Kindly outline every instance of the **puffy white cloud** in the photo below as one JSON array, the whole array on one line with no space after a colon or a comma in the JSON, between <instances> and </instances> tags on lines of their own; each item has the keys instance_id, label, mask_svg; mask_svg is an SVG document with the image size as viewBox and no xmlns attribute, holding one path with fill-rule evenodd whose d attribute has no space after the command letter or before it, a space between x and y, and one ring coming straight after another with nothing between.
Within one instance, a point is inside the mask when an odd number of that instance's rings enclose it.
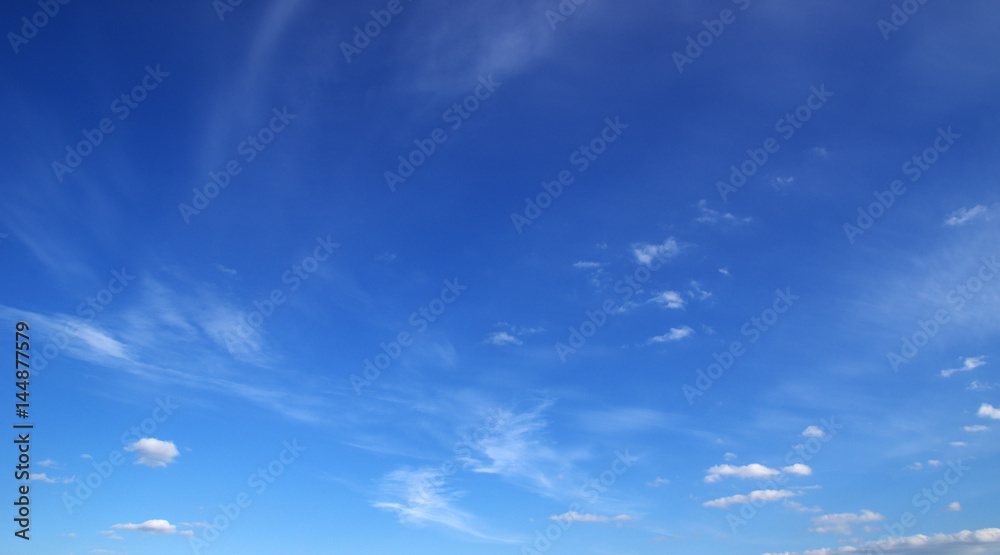
<instances>
[{"instance_id":1,"label":"puffy white cloud","mask_svg":"<svg viewBox=\"0 0 1000 555\"><path fill-rule=\"evenodd\" d=\"M882 521L886 518L882 515L868 510L864 510L858 514L849 513L829 514L813 518L814 527L809 529L812 532L823 533L832 533L848 535L852 535L851 525Z\"/></svg>"},{"instance_id":2,"label":"puffy white cloud","mask_svg":"<svg viewBox=\"0 0 1000 555\"><path fill-rule=\"evenodd\" d=\"M853 546L842 547L837 549L827 548L796 553L791 552L769 553L764 555L829 555L882 553L906 555L972 555L989 553L988 549L1000 547L1000 528L989 528L976 531L965 530L954 534L937 534L933 536L919 535L886 539Z\"/></svg>"},{"instance_id":3,"label":"puffy white cloud","mask_svg":"<svg viewBox=\"0 0 1000 555\"><path fill-rule=\"evenodd\" d=\"M987 207L982 205L978 205L970 209L963 207L954 212L945 220L945 224L951 226L958 226L963 225L976 218L983 215L987 212Z\"/></svg>"},{"instance_id":4,"label":"puffy white cloud","mask_svg":"<svg viewBox=\"0 0 1000 555\"><path fill-rule=\"evenodd\" d=\"M152 467L164 467L168 464L174 462L174 458L178 456L179 452L173 442L169 441L163 441L153 438L143 438L123 448L127 451L135 452L138 458L134 464L141 464Z\"/></svg>"},{"instance_id":5,"label":"puffy white cloud","mask_svg":"<svg viewBox=\"0 0 1000 555\"><path fill-rule=\"evenodd\" d=\"M170 524L167 520L157 519L152 519L139 524L115 524L110 527L115 530L124 530L135 531L148 534L172 534L176 533L176 526Z\"/></svg>"},{"instance_id":6,"label":"puffy white cloud","mask_svg":"<svg viewBox=\"0 0 1000 555\"><path fill-rule=\"evenodd\" d=\"M782 471L789 474L793 474L803 476L808 476L812 474L812 468L804 464L798 463L793 465L784 467L783 466Z\"/></svg>"},{"instance_id":7,"label":"puffy white cloud","mask_svg":"<svg viewBox=\"0 0 1000 555\"><path fill-rule=\"evenodd\" d=\"M956 501L957 502L953 502L946 506L944 510L949 511L955 512L959 512L963 509L962 508L960 503Z\"/></svg>"},{"instance_id":8,"label":"puffy white cloud","mask_svg":"<svg viewBox=\"0 0 1000 555\"><path fill-rule=\"evenodd\" d=\"M986 364L985 360L986 356L981 356L977 357L973 357L965 358L962 367L950 369L941 370L941 376L947 378L958 372L971 371Z\"/></svg>"},{"instance_id":9,"label":"puffy white cloud","mask_svg":"<svg viewBox=\"0 0 1000 555\"><path fill-rule=\"evenodd\" d=\"M802 433L803 437L822 438L827 434L819 426L811 425L805 429Z\"/></svg>"},{"instance_id":10,"label":"puffy white cloud","mask_svg":"<svg viewBox=\"0 0 1000 555\"><path fill-rule=\"evenodd\" d=\"M649 302L654 302L663 305L670 309L683 309L685 305L685 301L679 292L675 291L666 291L652 298Z\"/></svg>"},{"instance_id":11,"label":"puffy white cloud","mask_svg":"<svg viewBox=\"0 0 1000 555\"><path fill-rule=\"evenodd\" d=\"M508 333L504 331L491 333L486 342L498 346L502 346L508 344L521 345L522 341Z\"/></svg>"},{"instance_id":12,"label":"puffy white cloud","mask_svg":"<svg viewBox=\"0 0 1000 555\"><path fill-rule=\"evenodd\" d=\"M675 257L680 252L681 248L677 241L672 236L659 245L655 245L644 243L640 243L632 245L633 254L634 254L639 263L647 265L656 258L663 258L667 259Z\"/></svg>"},{"instance_id":13,"label":"puffy white cloud","mask_svg":"<svg viewBox=\"0 0 1000 555\"><path fill-rule=\"evenodd\" d=\"M681 340L694 334L694 330L688 326L683 326L679 328L671 328L668 333L658 336L653 337L648 340L649 343L661 343Z\"/></svg>"},{"instance_id":14,"label":"puffy white cloud","mask_svg":"<svg viewBox=\"0 0 1000 555\"><path fill-rule=\"evenodd\" d=\"M998 409L989 404L983 403L979 409L977 414L979 417L1000 420L1000 409Z\"/></svg>"},{"instance_id":15,"label":"puffy white cloud","mask_svg":"<svg viewBox=\"0 0 1000 555\"><path fill-rule=\"evenodd\" d=\"M755 463L743 466L735 466L726 464L714 466L707 470L707 474L704 480L707 483L713 483L721 481L724 477L733 477L745 479L769 479L781 473L778 470Z\"/></svg>"},{"instance_id":16,"label":"puffy white cloud","mask_svg":"<svg viewBox=\"0 0 1000 555\"><path fill-rule=\"evenodd\" d=\"M777 501L788 497L792 497L798 495L794 492L786 490L756 490L747 495L735 495L710 501L703 503L703 506L725 509L734 504L746 504L751 503L756 504L760 503Z\"/></svg>"}]
</instances>

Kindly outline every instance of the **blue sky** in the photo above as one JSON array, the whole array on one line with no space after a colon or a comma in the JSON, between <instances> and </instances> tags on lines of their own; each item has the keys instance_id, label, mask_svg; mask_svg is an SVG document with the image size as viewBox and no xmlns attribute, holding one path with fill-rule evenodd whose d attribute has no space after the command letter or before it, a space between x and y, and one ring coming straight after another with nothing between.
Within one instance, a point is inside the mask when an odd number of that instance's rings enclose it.
<instances>
[{"instance_id":1,"label":"blue sky","mask_svg":"<svg viewBox=\"0 0 1000 555\"><path fill-rule=\"evenodd\" d=\"M1000 549L996 435L1000 429L998 117L1000 50L995 2L764 0L611 3L599 0L460 3L437 0L332 4L310 1L64 4L54 1L3 6L9 49L0 59L5 74L1 254L5 267L0 317L10 334L19 320L31 326L31 541L17 539L8 514L1 551L30 554L319 553L551 554L990 553ZM5 499L26 482L6 474ZM16 446L8 444L3 465L15 465Z\"/></svg>"}]
</instances>

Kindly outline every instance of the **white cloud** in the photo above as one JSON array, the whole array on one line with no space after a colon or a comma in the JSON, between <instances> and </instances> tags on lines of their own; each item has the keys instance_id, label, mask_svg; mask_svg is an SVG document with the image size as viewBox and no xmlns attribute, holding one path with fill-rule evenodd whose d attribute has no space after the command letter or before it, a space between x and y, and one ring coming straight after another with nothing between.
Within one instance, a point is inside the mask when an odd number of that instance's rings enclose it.
<instances>
[{"instance_id":1,"label":"white cloud","mask_svg":"<svg viewBox=\"0 0 1000 555\"><path fill-rule=\"evenodd\" d=\"M942 461L936 460L930 460L926 463L930 466L935 467L939 467L943 465Z\"/></svg>"},{"instance_id":2,"label":"white cloud","mask_svg":"<svg viewBox=\"0 0 1000 555\"><path fill-rule=\"evenodd\" d=\"M945 507L945 510L948 511L956 512L960 512L962 509L960 502L955 501L951 503Z\"/></svg>"},{"instance_id":3,"label":"white cloud","mask_svg":"<svg viewBox=\"0 0 1000 555\"><path fill-rule=\"evenodd\" d=\"M579 269L596 269L601 267L601 264L597 262L587 261L579 261L575 263L574 262L573 267Z\"/></svg>"},{"instance_id":4,"label":"white cloud","mask_svg":"<svg viewBox=\"0 0 1000 555\"><path fill-rule=\"evenodd\" d=\"M39 465L45 467L56 467L60 466L56 462L51 460L52 459L47 459L36 463Z\"/></svg>"},{"instance_id":5,"label":"white cloud","mask_svg":"<svg viewBox=\"0 0 1000 555\"><path fill-rule=\"evenodd\" d=\"M675 238L671 237L659 245L654 245L645 243L641 243L632 245L633 252L639 263L648 265L655 258L671 258L680 253L680 247Z\"/></svg>"},{"instance_id":6,"label":"white cloud","mask_svg":"<svg viewBox=\"0 0 1000 555\"><path fill-rule=\"evenodd\" d=\"M977 391L990 391L995 389L1000 386L1000 384L995 383L992 385L981 382L977 380L973 380L967 388L968 390Z\"/></svg>"},{"instance_id":7,"label":"white cloud","mask_svg":"<svg viewBox=\"0 0 1000 555\"><path fill-rule=\"evenodd\" d=\"M666 485L670 483L669 480L658 477L652 482L647 482L646 486L653 487L658 487L662 485Z\"/></svg>"},{"instance_id":8,"label":"white cloud","mask_svg":"<svg viewBox=\"0 0 1000 555\"><path fill-rule=\"evenodd\" d=\"M789 474L793 474L803 476L808 476L812 474L812 469L808 466L804 464L798 463L793 465L782 468L782 471Z\"/></svg>"},{"instance_id":9,"label":"white cloud","mask_svg":"<svg viewBox=\"0 0 1000 555\"><path fill-rule=\"evenodd\" d=\"M965 358L963 362L963 366L959 368L941 370L941 376L947 378L958 372L970 371L986 364L985 360L986 356L980 356L978 357L973 357Z\"/></svg>"},{"instance_id":10,"label":"white cloud","mask_svg":"<svg viewBox=\"0 0 1000 555\"><path fill-rule=\"evenodd\" d=\"M143 438L123 448L127 451L136 453L138 458L134 464L142 464L151 467L164 467L168 464L172 463L179 453L174 443L170 441L163 441L153 438Z\"/></svg>"},{"instance_id":11,"label":"white cloud","mask_svg":"<svg viewBox=\"0 0 1000 555\"><path fill-rule=\"evenodd\" d=\"M721 268L717 271L722 274L726 276L730 276L730 272L728 268Z\"/></svg>"},{"instance_id":12,"label":"white cloud","mask_svg":"<svg viewBox=\"0 0 1000 555\"><path fill-rule=\"evenodd\" d=\"M707 470L707 476L703 479L707 483L715 483L720 481L725 477L733 477L745 479L768 479L781 473L778 470L755 463L743 466L721 465L712 467Z\"/></svg>"},{"instance_id":13,"label":"white cloud","mask_svg":"<svg viewBox=\"0 0 1000 555\"><path fill-rule=\"evenodd\" d=\"M1000 409L998 409L989 404L985 403L981 405L977 414L980 417L984 418L988 418L996 420L1000 420Z\"/></svg>"},{"instance_id":14,"label":"white cloud","mask_svg":"<svg viewBox=\"0 0 1000 555\"><path fill-rule=\"evenodd\" d=\"M694 333L694 330L688 326L683 326L679 328L671 328L669 332L665 334L651 338L647 341L650 343L661 343L680 340L690 336Z\"/></svg>"},{"instance_id":15,"label":"white cloud","mask_svg":"<svg viewBox=\"0 0 1000 555\"><path fill-rule=\"evenodd\" d=\"M819 426L811 425L802 432L802 436L806 437L817 438L823 438L826 434Z\"/></svg>"},{"instance_id":16,"label":"white cloud","mask_svg":"<svg viewBox=\"0 0 1000 555\"><path fill-rule=\"evenodd\" d=\"M736 454L734 453L728 452L724 454L724 459L728 462L730 462L738 458Z\"/></svg>"},{"instance_id":17,"label":"white cloud","mask_svg":"<svg viewBox=\"0 0 1000 555\"><path fill-rule=\"evenodd\" d=\"M665 306L670 309L683 309L685 305L685 301L678 291L666 291L652 298L649 302L654 302Z\"/></svg>"},{"instance_id":18,"label":"white cloud","mask_svg":"<svg viewBox=\"0 0 1000 555\"><path fill-rule=\"evenodd\" d=\"M92 456L88 454L80 454L81 458L88 459L92 459Z\"/></svg>"},{"instance_id":19,"label":"white cloud","mask_svg":"<svg viewBox=\"0 0 1000 555\"><path fill-rule=\"evenodd\" d=\"M104 531L99 531L99 533L105 535L108 539L117 540L123 540L124 538L112 530L106 530Z\"/></svg>"},{"instance_id":20,"label":"white cloud","mask_svg":"<svg viewBox=\"0 0 1000 555\"><path fill-rule=\"evenodd\" d=\"M969 209L963 207L954 212L946 219L945 224L951 226L958 226L963 225L987 212L987 208L981 204Z\"/></svg>"},{"instance_id":21,"label":"white cloud","mask_svg":"<svg viewBox=\"0 0 1000 555\"><path fill-rule=\"evenodd\" d=\"M490 334L486 341L491 344L498 346L501 346L509 344L517 345L521 345L522 341L508 333L504 331L494 332Z\"/></svg>"},{"instance_id":22,"label":"white cloud","mask_svg":"<svg viewBox=\"0 0 1000 555\"><path fill-rule=\"evenodd\" d=\"M882 521L886 518L882 515L868 510L864 510L857 514L850 513L830 514L813 518L814 527L809 529L812 532L823 533L833 533L847 535L852 535L851 525Z\"/></svg>"},{"instance_id":23,"label":"white cloud","mask_svg":"<svg viewBox=\"0 0 1000 555\"><path fill-rule=\"evenodd\" d=\"M235 275L238 273L236 270L223 266L222 264L216 263L215 268L221 272L222 272L229 275Z\"/></svg>"},{"instance_id":24,"label":"white cloud","mask_svg":"<svg viewBox=\"0 0 1000 555\"><path fill-rule=\"evenodd\" d=\"M751 492L749 495L735 495L702 503L703 506L725 509L734 504L747 504L751 503L755 504L766 502L771 502L797 495L795 492L784 490L759 490Z\"/></svg>"},{"instance_id":25,"label":"white cloud","mask_svg":"<svg viewBox=\"0 0 1000 555\"><path fill-rule=\"evenodd\" d=\"M957 441L955 442L950 442L950 445L956 447L966 447L967 443L965 442Z\"/></svg>"},{"instance_id":26,"label":"white cloud","mask_svg":"<svg viewBox=\"0 0 1000 555\"><path fill-rule=\"evenodd\" d=\"M920 462L916 462L912 464L905 467L904 468L904 469L909 470L920 470L923 468L923 464Z\"/></svg>"},{"instance_id":27,"label":"white cloud","mask_svg":"<svg viewBox=\"0 0 1000 555\"><path fill-rule=\"evenodd\" d=\"M625 515L620 515L612 517L590 514L582 514L572 511L559 515L555 515L548 518L554 520L568 522L592 522L603 523L629 521L635 520L631 516Z\"/></svg>"},{"instance_id":28,"label":"white cloud","mask_svg":"<svg viewBox=\"0 0 1000 555\"><path fill-rule=\"evenodd\" d=\"M721 220L728 223L747 223L753 220L749 217L740 219L730 213L721 213L715 210L708 208L706 200L703 199L698 202L699 216L695 221L701 223L715 224Z\"/></svg>"},{"instance_id":29,"label":"white cloud","mask_svg":"<svg viewBox=\"0 0 1000 555\"><path fill-rule=\"evenodd\" d=\"M33 473L29 475L29 480L37 480L42 481L48 483L56 483L56 480L48 477L45 473Z\"/></svg>"},{"instance_id":30,"label":"white cloud","mask_svg":"<svg viewBox=\"0 0 1000 555\"><path fill-rule=\"evenodd\" d=\"M135 531L148 534L172 534L176 533L176 526L170 524L167 520L157 519L148 520L140 524L115 524L110 527L115 530L126 530Z\"/></svg>"},{"instance_id":31,"label":"white cloud","mask_svg":"<svg viewBox=\"0 0 1000 555\"><path fill-rule=\"evenodd\" d=\"M964 426L964 431L969 432L986 432L992 430L988 426L982 425L974 425L970 426Z\"/></svg>"},{"instance_id":32,"label":"white cloud","mask_svg":"<svg viewBox=\"0 0 1000 555\"><path fill-rule=\"evenodd\" d=\"M896 538L889 538L856 546L851 546L834 549L827 548L796 553L789 552L779 553L769 553L764 555L827 555L850 554L883 553L906 555L970 555L988 553L984 548L1000 547L1000 528L990 528L976 531L963 531L953 534L939 534L932 536L918 535Z\"/></svg>"},{"instance_id":33,"label":"white cloud","mask_svg":"<svg viewBox=\"0 0 1000 555\"><path fill-rule=\"evenodd\" d=\"M799 512L806 512L817 513L823 511L819 506L815 506L811 508L805 506L798 502L787 499L783 501L783 506L790 508Z\"/></svg>"}]
</instances>

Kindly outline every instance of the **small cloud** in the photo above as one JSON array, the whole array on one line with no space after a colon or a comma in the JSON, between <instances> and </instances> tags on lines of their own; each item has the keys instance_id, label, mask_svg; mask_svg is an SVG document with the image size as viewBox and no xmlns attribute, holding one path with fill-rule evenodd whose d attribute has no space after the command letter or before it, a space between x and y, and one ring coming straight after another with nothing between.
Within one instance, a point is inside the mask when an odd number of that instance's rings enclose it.
<instances>
[{"instance_id":1,"label":"small cloud","mask_svg":"<svg viewBox=\"0 0 1000 555\"><path fill-rule=\"evenodd\" d=\"M689 285L692 289L687 292L688 296L699 300L703 300L707 299L712 296L712 293L707 291L703 290L698 282L692 280Z\"/></svg>"},{"instance_id":2,"label":"small cloud","mask_svg":"<svg viewBox=\"0 0 1000 555\"><path fill-rule=\"evenodd\" d=\"M81 454L80 457L86 459L92 459L92 456L88 454Z\"/></svg>"},{"instance_id":3,"label":"small cloud","mask_svg":"<svg viewBox=\"0 0 1000 555\"><path fill-rule=\"evenodd\" d=\"M633 521L633 517L624 514L612 517L590 514L581 514L574 511L570 511L561 515L557 515L549 517L550 520L554 520L568 522L592 522L603 523L616 522Z\"/></svg>"},{"instance_id":4,"label":"small cloud","mask_svg":"<svg viewBox=\"0 0 1000 555\"><path fill-rule=\"evenodd\" d=\"M810 508L805 506L798 502L787 499L783 501L783 506L794 510L798 512L804 512L817 513L823 510L818 506Z\"/></svg>"},{"instance_id":5,"label":"small cloud","mask_svg":"<svg viewBox=\"0 0 1000 555\"><path fill-rule=\"evenodd\" d=\"M744 223L748 223L753 220L749 217L740 219L730 213L721 213L715 210L708 208L706 200L703 199L698 202L699 214L695 221L699 223L704 223L713 224L722 221L735 224Z\"/></svg>"},{"instance_id":6,"label":"small cloud","mask_svg":"<svg viewBox=\"0 0 1000 555\"><path fill-rule=\"evenodd\" d=\"M962 511L961 503L957 502L952 502L952 503L948 505L943 509L947 511L958 512Z\"/></svg>"},{"instance_id":7,"label":"small cloud","mask_svg":"<svg viewBox=\"0 0 1000 555\"><path fill-rule=\"evenodd\" d=\"M947 378L958 372L970 371L986 364L985 360L986 356L975 357L965 358L962 366L958 368L942 370L941 372L941 376Z\"/></svg>"},{"instance_id":8,"label":"small cloud","mask_svg":"<svg viewBox=\"0 0 1000 555\"><path fill-rule=\"evenodd\" d=\"M950 442L950 445L954 447L966 447L967 443L965 442L957 441L955 442Z\"/></svg>"},{"instance_id":9,"label":"small cloud","mask_svg":"<svg viewBox=\"0 0 1000 555\"><path fill-rule=\"evenodd\" d=\"M135 531L148 534L172 534L176 533L176 526L170 524L167 520L157 519L148 520L140 524L115 524L110 527L115 530L124 530Z\"/></svg>"},{"instance_id":10,"label":"small cloud","mask_svg":"<svg viewBox=\"0 0 1000 555\"><path fill-rule=\"evenodd\" d=\"M644 243L632 244L632 250L634 255L639 263L646 265L650 264L654 259L659 258L667 259L675 257L679 254L681 247L673 237L670 237L661 244L655 245Z\"/></svg>"},{"instance_id":11,"label":"small cloud","mask_svg":"<svg viewBox=\"0 0 1000 555\"><path fill-rule=\"evenodd\" d=\"M397 257L396 253L390 252L385 252L376 256L374 260L385 263L390 263L394 261Z\"/></svg>"},{"instance_id":12,"label":"small cloud","mask_svg":"<svg viewBox=\"0 0 1000 555\"><path fill-rule=\"evenodd\" d=\"M827 148L825 147L814 147L810 150L815 154L823 157L827 157L829 156L829 152Z\"/></svg>"},{"instance_id":13,"label":"small cloud","mask_svg":"<svg viewBox=\"0 0 1000 555\"><path fill-rule=\"evenodd\" d=\"M683 309L685 305L685 301L678 291L666 291L652 298L649 302L654 302L671 309Z\"/></svg>"},{"instance_id":14,"label":"small cloud","mask_svg":"<svg viewBox=\"0 0 1000 555\"><path fill-rule=\"evenodd\" d=\"M812 468L804 464L799 463L789 466L783 467L782 471L789 474L793 474L803 476L808 476L812 474Z\"/></svg>"},{"instance_id":15,"label":"small cloud","mask_svg":"<svg viewBox=\"0 0 1000 555\"><path fill-rule=\"evenodd\" d=\"M904 469L909 470L920 470L923 468L923 464L920 462L916 462L911 465L904 467Z\"/></svg>"},{"instance_id":16,"label":"small cloud","mask_svg":"<svg viewBox=\"0 0 1000 555\"><path fill-rule=\"evenodd\" d=\"M683 326L679 328L671 328L668 333L648 339L648 343L661 343L680 340L690 336L694 333L694 330L688 326Z\"/></svg>"},{"instance_id":17,"label":"small cloud","mask_svg":"<svg viewBox=\"0 0 1000 555\"><path fill-rule=\"evenodd\" d=\"M982 425L973 425L971 426L964 426L964 431L973 433L978 432L987 432L991 430L988 426Z\"/></svg>"},{"instance_id":18,"label":"small cloud","mask_svg":"<svg viewBox=\"0 0 1000 555\"><path fill-rule=\"evenodd\" d=\"M491 333L486 340L487 343L498 346L502 346L510 344L517 345L521 345L522 341L508 333L504 331Z\"/></svg>"},{"instance_id":19,"label":"small cloud","mask_svg":"<svg viewBox=\"0 0 1000 555\"><path fill-rule=\"evenodd\" d=\"M221 272L222 272L229 275L235 275L238 273L236 270L223 266L222 264L216 263L215 268Z\"/></svg>"},{"instance_id":20,"label":"small cloud","mask_svg":"<svg viewBox=\"0 0 1000 555\"><path fill-rule=\"evenodd\" d=\"M179 453L174 443L170 441L163 441L153 438L143 438L123 448L127 451L136 453L138 457L134 464L142 464L151 467L164 467L173 462Z\"/></svg>"},{"instance_id":21,"label":"small cloud","mask_svg":"<svg viewBox=\"0 0 1000 555\"><path fill-rule=\"evenodd\" d=\"M601 250L605 250L608 248L608 244L605 242L600 242L595 245L596 248Z\"/></svg>"},{"instance_id":22,"label":"small cloud","mask_svg":"<svg viewBox=\"0 0 1000 555\"><path fill-rule=\"evenodd\" d=\"M790 177L777 177L772 181L772 186L777 192L791 185L794 181L794 177L788 176Z\"/></svg>"},{"instance_id":23,"label":"small cloud","mask_svg":"<svg viewBox=\"0 0 1000 555\"><path fill-rule=\"evenodd\" d=\"M726 276L730 276L730 272L728 268L721 268L717 271L722 274Z\"/></svg>"},{"instance_id":24,"label":"small cloud","mask_svg":"<svg viewBox=\"0 0 1000 555\"><path fill-rule=\"evenodd\" d=\"M1000 420L1000 409L998 409L989 404L983 403L979 409L977 415L982 418L987 418L996 420Z\"/></svg>"},{"instance_id":25,"label":"small cloud","mask_svg":"<svg viewBox=\"0 0 1000 555\"><path fill-rule=\"evenodd\" d=\"M995 383L992 385L981 382L975 379L966 389L973 391L990 391L995 389L1000 386L1000 384Z\"/></svg>"},{"instance_id":26,"label":"small cloud","mask_svg":"<svg viewBox=\"0 0 1000 555\"><path fill-rule=\"evenodd\" d=\"M707 483L715 483L720 481L726 477L734 477L744 479L769 479L781 473L778 470L755 463L743 466L723 465L714 466L706 470L707 474L704 480Z\"/></svg>"},{"instance_id":27,"label":"small cloud","mask_svg":"<svg viewBox=\"0 0 1000 555\"><path fill-rule=\"evenodd\" d=\"M45 467L50 467L57 468L59 467L58 463L55 462L50 459L46 459L37 463L39 465Z\"/></svg>"},{"instance_id":28,"label":"small cloud","mask_svg":"<svg viewBox=\"0 0 1000 555\"><path fill-rule=\"evenodd\" d=\"M810 528L810 532L823 533L831 533L847 535L852 535L851 525L882 521L886 518L882 515L868 510L864 510L857 514L850 513L832 514L825 515L813 518L814 528Z\"/></svg>"},{"instance_id":29,"label":"small cloud","mask_svg":"<svg viewBox=\"0 0 1000 555\"><path fill-rule=\"evenodd\" d=\"M66 534L60 534L61 538L62 537L76 538L77 537L75 533L68 533Z\"/></svg>"},{"instance_id":30,"label":"small cloud","mask_svg":"<svg viewBox=\"0 0 1000 555\"><path fill-rule=\"evenodd\" d=\"M983 215L987 212L987 208L981 204L969 209L963 207L952 213L945 221L945 225L952 226L958 226L963 225L976 218Z\"/></svg>"},{"instance_id":31,"label":"small cloud","mask_svg":"<svg viewBox=\"0 0 1000 555\"><path fill-rule=\"evenodd\" d=\"M756 490L747 495L735 495L706 502L702 504L703 506L727 509L734 504L753 504L757 507L759 503L771 502L798 495L794 492L786 490Z\"/></svg>"},{"instance_id":32,"label":"small cloud","mask_svg":"<svg viewBox=\"0 0 1000 555\"><path fill-rule=\"evenodd\" d=\"M106 530L104 531L99 531L99 533L105 535L108 539L117 540L123 540L124 538L112 530Z\"/></svg>"},{"instance_id":33,"label":"small cloud","mask_svg":"<svg viewBox=\"0 0 1000 555\"><path fill-rule=\"evenodd\" d=\"M728 452L724 454L724 459L727 461L732 461L738 458L736 454L734 453Z\"/></svg>"},{"instance_id":34,"label":"small cloud","mask_svg":"<svg viewBox=\"0 0 1000 555\"><path fill-rule=\"evenodd\" d=\"M597 262L587 261L579 261L575 263L574 262L573 267L577 269L596 269L601 267L601 264Z\"/></svg>"},{"instance_id":35,"label":"small cloud","mask_svg":"<svg viewBox=\"0 0 1000 555\"><path fill-rule=\"evenodd\" d=\"M667 485L670 483L669 480L658 477L652 482L647 482L646 486L653 487L658 487L662 485Z\"/></svg>"},{"instance_id":36,"label":"small cloud","mask_svg":"<svg viewBox=\"0 0 1000 555\"><path fill-rule=\"evenodd\" d=\"M193 536L194 532L191 530L183 530L179 532L180 535L185 536Z\"/></svg>"},{"instance_id":37,"label":"small cloud","mask_svg":"<svg viewBox=\"0 0 1000 555\"><path fill-rule=\"evenodd\" d=\"M29 480L35 480L42 481L48 483L56 483L56 480L47 476L45 473L34 473L29 475Z\"/></svg>"},{"instance_id":38,"label":"small cloud","mask_svg":"<svg viewBox=\"0 0 1000 555\"><path fill-rule=\"evenodd\" d=\"M928 460L927 464L932 467L938 467L942 466L942 462L938 460Z\"/></svg>"},{"instance_id":39,"label":"small cloud","mask_svg":"<svg viewBox=\"0 0 1000 555\"><path fill-rule=\"evenodd\" d=\"M802 436L806 437L815 438L823 438L826 434L822 429L815 425L811 425L802 432Z\"/></svg>"}]
</instances>

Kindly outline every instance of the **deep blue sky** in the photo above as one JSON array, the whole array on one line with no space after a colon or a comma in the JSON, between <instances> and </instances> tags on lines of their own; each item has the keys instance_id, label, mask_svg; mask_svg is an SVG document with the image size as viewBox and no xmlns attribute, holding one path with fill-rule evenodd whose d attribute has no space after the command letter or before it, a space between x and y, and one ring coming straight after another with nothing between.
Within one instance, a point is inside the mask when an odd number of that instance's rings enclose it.
<instances>
[{"instance_id":1,"label":"deep blue sky","mask_svg":"<svg viewBox=\"0 0 1000 555\"><path fill-rule=\"evenodd\" d=\"M32 540L19 540L6 513L2 552L47 554L134 553L734 554L867 552L860 544L881 539L883 552L931 555L989 553L1000 545L997 427L1000 416L999 230L1000 7L990 0L898 2L840 1L569 2L525 0L473 3L436 0L335 4L304 0L246 2L219 15L219 2L68 2L36 29L21 29L42 7L27 1L0 8L9 49L0 58L4 120L0 319L12 335L15 321L31 325ZM378 34L345 58L345 48L366 25ZM9 443L1 464L13 466L17 449ZM22 483L7 475L4 500Z\"/></svg>"}]
</instances>

